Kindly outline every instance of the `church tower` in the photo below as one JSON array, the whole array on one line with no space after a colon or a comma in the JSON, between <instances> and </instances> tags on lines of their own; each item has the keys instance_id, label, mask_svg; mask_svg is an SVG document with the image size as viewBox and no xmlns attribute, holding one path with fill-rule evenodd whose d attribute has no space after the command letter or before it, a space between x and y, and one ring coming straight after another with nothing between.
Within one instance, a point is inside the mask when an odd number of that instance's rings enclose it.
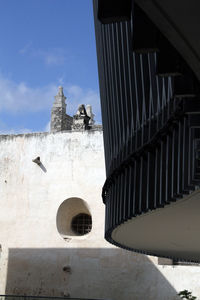
<instances>
[{"instance_id":1,"label":"church tower","mask_svg":"<svg viewBox=\"0 0 200 300\"><path fill-rule=\"evenodd\" d=\"M72 117L66 114L66 104L65 102L66 98L64 95L62 86L59 86L58 90L58 94L54 97L55 99L55 101L54 101L51 113L51 132L56 132L68 130L71 130L72 121Z\"/></svg>"}]
</instances>

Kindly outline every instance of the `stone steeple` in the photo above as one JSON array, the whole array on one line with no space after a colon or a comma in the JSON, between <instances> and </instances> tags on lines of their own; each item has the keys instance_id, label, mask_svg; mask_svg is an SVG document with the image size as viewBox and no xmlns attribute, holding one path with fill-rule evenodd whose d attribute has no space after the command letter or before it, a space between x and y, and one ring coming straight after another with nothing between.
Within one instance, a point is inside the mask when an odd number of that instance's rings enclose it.
<instances>
[{"instance_id":1,"label":"stone steeple","mask_svg":"<svg viewBox=\"0 0 200 300\"><path fill-rule=\"evenodd\" d=\"M66 98L64 95L62 86L59 86L58 90L58 94L54 97L55 99L55 101L54 101L51 113L51 132L57 132L67 130L71 130L72 119L70 116L66 115L66 104L65 102Z\"/></svg>"},{"instance_id":2,"label":"stone steeple","mask_svg":"<svg viewBox=\"0 0 200 300\"><path fill-rule=\"evenodd\" d=\"M66 97L65 97L63 92L63 88L64 87L60 86L58 88L58 93L55 97L54 96L55 100L54 104L58 104L56 105L61 106L65 108L66 110L66 102L65 104Z\"/></svg>"}]
</instances>

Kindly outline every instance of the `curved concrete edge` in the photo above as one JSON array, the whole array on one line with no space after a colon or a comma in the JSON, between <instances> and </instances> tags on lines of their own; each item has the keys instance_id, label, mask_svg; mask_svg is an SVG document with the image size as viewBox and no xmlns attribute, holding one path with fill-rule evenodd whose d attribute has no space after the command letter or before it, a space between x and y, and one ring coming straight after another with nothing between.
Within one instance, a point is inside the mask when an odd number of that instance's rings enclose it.
<instances>
[{"instance_id":1,"label":"curved concrete edge","mask_svg":"<svg viewBox=\"0 0 200 300\"><path fill-rule=\"evenodd\" d=\"M176 202L166 206L144 214L131 219L114 229L111 236L115 243L124 247L148 254L167 257L177 258L181 260L200 261L200 241L199 237L200 227L200 189L190 195Z\"/></svg>"}]
</instances>

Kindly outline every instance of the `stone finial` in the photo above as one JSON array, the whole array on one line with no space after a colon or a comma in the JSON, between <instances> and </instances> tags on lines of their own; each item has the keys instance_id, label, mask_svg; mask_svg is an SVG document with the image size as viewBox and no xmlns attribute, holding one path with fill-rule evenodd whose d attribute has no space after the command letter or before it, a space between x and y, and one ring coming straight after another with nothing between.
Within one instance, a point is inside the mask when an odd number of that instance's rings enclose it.
<instances>
[{"instance_id":1,"label":"stone finial","mask_svg":"<svg viewBox=\"0 0 200 300\"><path fill-rule=\"evenodd\" d=\"M94 120L94 116L95 116L92 111L92 106L90 105L86 105L86 111L89 118L90 116L89 125L94 125L95 121Z\"/></svg>"},{"instance_id":2,"label":"stone finial","mask_svg":"<svg viewBox=\"0 0 200 300\"><path fill-rule=\"evenodd\" d=\"M84 130L89 129L89 122L90 118L87 114L84 103L83 105L82 103L81 106L80 104L76 113L73 117L73 121L72 130Z\"/></svg>"},{"instance_id":3,"label":"stone finial","mask_svg":"<svg viewBox=\"0 0 200 300\"><path fill-rule=\"evenodd\" d=\"M58 88L58 95L60 96L64 96L63 89L62 85L61 87L60 85Z\"/></svg>"},{"instance_id":4,"label":"stone finial","mask_svg":"<svg viewBox=\"0 0 200 300\"><path fill-rule=\"evenodd\" d=\"M79 105L78 109L75 115L76 116L86 116L87 114L85 107L84 103L83 105L82 103L81 105Z\"/></svg>"}]
</instances>

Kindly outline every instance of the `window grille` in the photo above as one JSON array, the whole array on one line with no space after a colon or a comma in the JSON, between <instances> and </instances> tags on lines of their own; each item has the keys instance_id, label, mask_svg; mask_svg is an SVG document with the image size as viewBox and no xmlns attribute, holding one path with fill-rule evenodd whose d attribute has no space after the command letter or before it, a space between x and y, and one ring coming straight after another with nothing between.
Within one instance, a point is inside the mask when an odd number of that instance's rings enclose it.
<instances>
[{"instance_id":1,"label":"window grille","mask_svg":"<svg viewBox=\"0 0 200 300\"><path fill-rule=\"evenodd\" d=\"M71 227L74 232L79 235L84 235L90 232L92 227L92 219L90 215L83 213L76 215L72 220Z\"/></svg>"}]
</instances>

